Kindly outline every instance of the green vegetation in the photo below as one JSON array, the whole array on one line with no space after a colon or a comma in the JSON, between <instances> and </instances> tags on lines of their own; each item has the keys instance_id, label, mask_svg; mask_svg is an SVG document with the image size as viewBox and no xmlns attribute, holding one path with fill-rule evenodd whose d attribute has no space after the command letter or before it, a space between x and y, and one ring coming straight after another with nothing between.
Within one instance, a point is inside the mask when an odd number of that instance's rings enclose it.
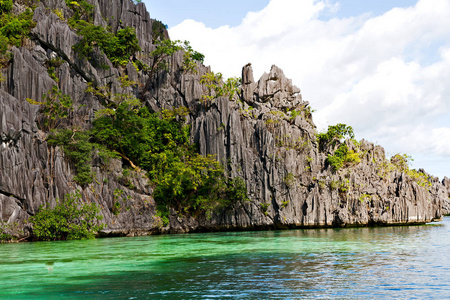
<instances>
[{"instance_id":1,"label":"green vegetation","mask_svg":"<svg viewBox=\"0 0 450 300\"><path fill-rule=\"evenodd\" d=\"M414 169L410 169L409 167L411 163L413 160L411 156L404 154L397 154L393 156L392 155L390 162L394 167L397 171L400 171L405 173L420 186L424 187L428 189L432 186L432 184L427 175Z\"/></svg>"},{"instance_id":2,"label":"green vegetation","mask_svg":"<svg viewBox=\"0 0 450 300\"><path fill-rule=\"evenodd\" d=\"M195 149L189 142L189 127L182 122L188 111L181 109L174 111L164 111L160 114L156 113L150 113L146 107L142 107L136 102L122 102L113 112L109 111L94 121L94 127L91 133L94 141L107 147L111 151L117 153L132 166L139 167L146 171L149 178L155 185L154 196L164 217L168 212L168 207L173 207L180 211L201 212L211 213L214 209L220 206L226 206L237 201L243 201L247 200L245 183L237 179L231 180L224 177L223 167L211 156L204 157L196 153Z\"/></svg>"},{"instance_id":3,"label":"green vegetation","mask_svg":"<svg viewBox=\"0 0 450 300\"><path fill-rule=\"evenodd\" d=\"M22 46L25 39L29 38L31 29L36 25L32 20L34 7L27 7L25 11L17 15L12 13L13 1L11 0L0 0L0 54L2 62L2 65L8 60L5 56L8 50L11 46L15 46L19 47Z\"/></svg>"},{"instance_id":4,"label":"green vegetation","mask_svg":"<svg viewBox=\"0 0 450 300\"><path fill-rule=\"evenodd\" d=\"M339 124L333 126L329 126L326 133L318 133L316 137L318 142L320 152L326 149L331 146L335 147L336 144L340 143L339 147L335 150L333 154L328 154L326 161L333 169L335 172L339 170L344 167L354 164L358 164L361 160L360 156L359 145L354 139L354 135L353 128L344 124L339 123ZM349 150L348 145L341 142L345 138L351 138L351 143L355 146L355 150Z\"/></svg>"},{"instance_id":5,"label":"green vegetation","mask_svg":"<svg viewBox=\"0 0 450 300\"><path fill-rule=\"evenodd\" d=\"M0 0L0 12L1 14L10 12L12 10L13 4L12 0Z\"/></svg>"},{"instance_id":6,"label":"green vegetation","mask_svg":"<svg viewBox=\"0 0 450 300\"><path fill-rule=\"evenodd\" d=\"M41 118L38 119L40 129L44 131L49 131L62 128L64 120L68 118L70 114L73 110L73 103L71 97L68 95L63 94L61 90L55 85L45 94L43 96L43 101L39 102L29 98L25 99L31 104L40 106L40 110Z\"/></svg>"},{"instance_id":7,"label":"green vegetation","mask_svg":"<svg viewBox=\"0 0 450 300\"><path fill-rule=\"evenodd\" d=\"M41 101L26 99L29 103L40 106L39 128L48 133L47 140L49 146L61 146L65 155L77 172L73 180L84 187L94 181L96 175L91 171L92 159L99 156L102 163L107 164L110 158L121 158L125 164L133 168L139 173L145 173L154 186L153 194L158 206L159 216L164 224L167 220L169 208L175 208L180 215L186 213L210 215L215 209L230 206L237 202L248 200L245 182L239 178L228 178L222 165L212 156L201 156L194 145L190 144L190 128L185 123L185 117L188 113L187 108L182 108L153 113L131 94L111 94L111 88L107 86L97 86L89 82L86 92L98 97L105 108L96 112L92 127L87 131L74 121L74 106L71 97L64 94L56 85L43 96ZM204 61L204 55L192 49L189 42L173 41L161 38L164 32L162 23L154 22L155 30L162 34L155 40L156 49L150 53L151 62L150 67L133 56L140 49L134 28L126 27L112 34L111 29L93 24L94 7L85 0L65 0L70 12L54 11L62 21L66 18L70 26L82 37L79 43L74 46L74 50L82 57L90 59L96 49L103 52L115 66L125 65L132 60L136 68L149 76L148 85L159 71L170 70L170 58L178 51L184 51L182 72L197 72L197 64ZM90 237L83 226L94 217L94 209L77 205L80 195L68 196L53 209L43 208L33 219L36 238L48 240ZM232 98L237 89L239 79L232 78L224 82L218 82L219 87L215 89L217 96L227 95ZM48 74L55 82L59 83L57 72L63 61L60 57L46 61ZM120 182L132 190L134 187L130 178L130 169L125 166ZM123 208L122 202L115 200L112 209L113 214L119 214ZM123 88L135 85L124 75L120 79ZM2 1L2 11L10 11L9 2ZM87 216L76 214L74 220L70 219L75 211L92 214ZM9 40L12 34L0 36ZM44 224L44 218L48 218L48 224Z\"/></svg>"},{"instance_id":8,"label":"green vegetation","mask_svg":"<svg viewBox=\"0 0 450 300\"><path fill-rule=\"evenodd\" d=\"M287 188L291 188L293 187L295 182L295 178L294 174L290 173L288 173L285 177L283 181L287 187Z\"/></svg>"},{"instance_id":9,"label":"green vegetation","mask_svg":"<svg viewBox=\"0 0 450 300\"><path fill-rule=\"evenodd\" d=\"M17 223L9 223L0 221L0 243L12 241L16 239L12 234L13 231L19 227Z\"/></svg>"},{"instance_id":10,"label":"green vegetation","mask_svg":"<svg viewBox=\"0 0 450 300\"><path fill-rule=\"evenodd\" d=\"M165 32L168 27L168 26L164 24L160 21L158 20L154 20L152 26L152 42L154 43L159 40L164 40L165 38L164 32Z\"/></svg>"},{"instance_id":11,"label":"green vegetation","mask_svg":"<svg viewBox=\"0 0 450 300\"><path fill-rule=\"evenodd\" d=\"M390 162L395 168L396 170L407 173L409 171L409 167L412 161L413 161L412 157L406 154L396 154L391 157Z\"/></svg>"},{"instance_id":12,"label":"green vegetation","mask_svg":"<svg viewBox=\"0 0 450 300\"><path fill-rule=\"evenodd\" d=\"M350 184L349 179L342 179L339 184L338 192L342 195L346 194L349 190L350 188Z\"/></svg>"},{"instance_id":13,"label":"green vegetation","mask_svg":"<svg viewBox=\"0 0 450 300\"><path fill-rule=\"evenodd\" d=\"M413 160L411 156L404 154L396 154L389 160L385 160L377 165L377 175L382 179L389 179L391 172L397 171L405 173L420 186L429 189L432 185L429 176L425 174L414 169L409 168L412 160Z\"/></svg>"},{"instance_id":14,"label":"green vegetation","mask_svg":"<svg viewBox=\"0 0 450 300\"><path fill-rule=\"evenodd\" d=\"M369 200L371 199L371 195L369 194L364 193L362 194L361 195L359 199L361 203L366 202L364 201Z\"/></svg>"},{"instance_id":15,"label":"green vegetation","mask_svg":"<svg viewBox=\"0 0 450 300\"><path fill-rule=\"evenodd\" d=\"M93 18L93 13L95 6L90 4L85 0L65 0L67 7L71 9L72 11L72 15L69 19L68 21L69 25L73 28L75 28L81 23L80 21L88 22L91 23Z\"/></svg>"},{"instance_id":16,"label":"green vegetation","mask_svg":"<svg viewBox=\"0 0 450 300\"><path fill-rule=\"evenodd\" d=\"M297 110L292 110L290 115L289 119L291 122L294 121L297 116L301 115L301 111Z\"/></svg>"},{"instance_id":17,"label":"green vegetation","mask_svg":"<svg viewBox=\"0 0 450 300\"><path fill-rule=\"evenodd\" d=\"M209 72L201 77L200 83L204 85L207 90L207 94L202 95L201 102L206 106L210 104L215 98L224 96L229 98L230 101L239 91L241 80L240 78L234 77L228 78L224 83L223 79L223 75L220 73Z\"/></svg>"},{"instance_id":18,"label":"green vegetation","mask_svg":"<svg viewBox=\"0 0 450 300\"><path fill-rule=\"evenodd\" d=\"M345 144L341 144L335 152L334 155L329 154L326 160L328 164L330 164L335 172L342 168L342 167L347 166L353 164L357 164L361 161L360 157L359 152L353 150L349 150L347 145Z\"/></svg>"},{"instance_id":19,"label":"green vegetation","mask_svg":"<svg viewBox=\"0 0 450 300\"><path fill-rule=\"evenodd\" d=\"M72 15L68 21L69 25L76 30L77 34L82 36L82 40L74 46L74 50L84 57L90 59L95 47L98 47L109 59L115 65L125 65L129 62L132 55L141 50L138 42L134 28L126 27L117 31L115 35L110 29L92 23L93 17L93 12L95 7L84 0L74 1L70 0L66 0L66 4L72 11ZM59 15L60 19L64 16Z\"/></svg>"},{"instance_id":20,"label":"green vegetation","mask_svg":"<svg viewBox=\"0 0 450 300\"><path fill-rule=\"evenodd\" d=\"M191 72L196 73L196 61L203 63L204 55L198 52L193 50L188 41L182 42L178 40L173 41L169 39L159 39L154 42L156 49L149 54L152 59L152 62L150 66L136 59L135 65L138 70L142 70L145 74L149 75L149 78L146 89L147 89L156 74L161 71L170 71L170 62L169 58L178 51L184 51L182 70L185 72Z\"/></svg>"},{"instance_id":21,"label":"green vegetation","mask_svg":"<svg viewBox=\"0 0 450 300\"><path fill-rule=\"evenodd\" d=\"M323 151L327 146L332 145L334 146L338 142L346 138L354 139L354 135L353 128L344 124L339 123L339 124L332 126L328 126L328 129L326 133L321 133L317 134L317 139L319 146L319 150Z\"/></svg>"},{"instance_id":22,"label":"green vegetation","mask_svg":"<svg viewBox=\"0 0 450 300\"><path fill-rule=\"evenodd\" d=\"M268 209L270 205L270 203L260 203L261 209L265 216L266 215L267 217L268 213Z\"/></svg>"},{"instance_id":23,"label":"green vegetation","mask_svg":"<svg viewBox=\"0 0 450 300\"><path fill-rule=\"evenodd\" d=\"M90 58L91 55L95 46L99 48L110 60L114 65L126 65L129 61L131 56L136 52L141 50L134 29L130 27L118 30L116 34L110 32L101 26L94 25L84 21L78 21L75 26L79 35L83 37L81 41L74 46L74 50L78 52L82 57Z\"/></svg>"},{"instance_id":24,"label":"green vegetation","mask_svg":"<svg viewBox=\"0 0 450 300\"><path fill-rule=\"evenodd\" d=\"M110 151L103 145L91 141L91 132L87 131L66 129L61 129L63 130L56 131L48 136L47 141L50 146L62 146L65 155L73 165L77 175L73 178L75 182L83 186L92 183L94 178L94 175L91 170L91 164L94 154L98 155L106 165L108 163L109 159L118 157L118 155Z\"/></svg>"},{"instance_id":25,"label":"green vegetation","mask_svg":"<svg viewBox=\"0 0 450 300\"><path fill-rule=\"evenodd\" d=\"M79 191L66 195L62 201L57 201L56 207L52 208L41 206L37 214L29 219L33 226L33 237L37 240L42 240L46 241L57 240L88 239L94 238L96 233L104 227L98 223L102 220L102 216L98 214L100 209L94 204L81 203L81 195Z\"/></svg>"}]
</instances>

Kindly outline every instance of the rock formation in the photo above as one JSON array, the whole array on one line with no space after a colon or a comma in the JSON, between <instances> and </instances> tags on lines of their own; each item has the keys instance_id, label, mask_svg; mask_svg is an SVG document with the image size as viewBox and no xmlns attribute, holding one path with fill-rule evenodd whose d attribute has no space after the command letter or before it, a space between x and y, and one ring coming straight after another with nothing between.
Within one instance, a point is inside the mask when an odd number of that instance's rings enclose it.
<instances>
[{"instance_id":1,"label":"rock formation","mask_svg":"<svg viewBox=\"0 0 450 300\"><path fill-rule=\"evenodd\" d=\"M299 89L275 65L256 82L250 63L243 68L240 95L231 100L227 97L217 97L207 108L199 102L206 89L199 81L210 69L197 62L197 73L182 72L183 54L180 50L170 58L170 69L159 72L155 78L150 78L130 63L125 67L115 67L100 50L89 60L80 57L72 48L81 38L52 11L56 10L69 11L64 1L42 0L33 13L36 25L32 31L32 38L25 47L12 47L12 60L1 72L5 81L1 82L0 99L0 221L14 225L14 234L19 237L27 236L31 229L28 219L45 203L50 206L74 189L81 189L84 201L98 203L106 225L103 234L149 234L155 232L181 232L254 228L282 228L352 226L426 223L438 219L449 210L450 183L447 177L442 183L427 174L430 186L422 186L405 172L387 168L384 149L363 140L357 145L351 141L346 141L349 149L358 149L361 161L335 172L326 160L334 148L319 151L315 128L308 103L302 99ZM189 109L192 142L197 144L201 155L213 154L224 165L229 176L244 178L250 200L216 212L210 216L181 216L172 210L169 225L164 228L158 221L151 183L142 174L132 173L132 188L122 180L123 162L115 159L106 170L98 158L93 160L92 170L96 174L94 182L84 187L77 185L73 179L76 174L73 167L60 148L48 146L43 132L38 129L38 108L28 103L27 98L39 100L55 84L75 101L79 126L89 128L96 111L102 108L101 102L93 95L85 92L88 83L110 87L112 92L134 93L153 111L184 106ZM95 5L94 24L109 26L114 31L126 26L135 27L142 51L137 54L142 61L151 64L149 53L156 48L152 43L152 21L142 2L136 5L130 0L90 0ZM53 57L61 57L63 62L57 70L59 81L55 81L47 72L46 62ZM116 190L124 191L119 195L128 209L113 214L113 206L118 196ZM118 79L122 74L139 83L124 90ZM18 1L14 7L21 8Z\"/></svg>"}]
</instances>

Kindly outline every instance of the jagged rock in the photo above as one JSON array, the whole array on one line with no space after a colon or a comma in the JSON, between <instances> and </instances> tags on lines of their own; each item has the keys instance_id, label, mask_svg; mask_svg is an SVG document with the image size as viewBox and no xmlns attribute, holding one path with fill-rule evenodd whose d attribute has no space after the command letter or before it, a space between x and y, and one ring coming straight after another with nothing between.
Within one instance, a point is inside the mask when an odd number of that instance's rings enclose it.
<instances>
[{"instance_id":1,"label":"jagged rock","mask_svg":"<svg viewBox=\"0 0 450 300\"><path fill-rule=\"evenodd\" d=\"M33 38L28 48L12 48L13 60L1 73L7 75L0 92L0 222L19 224L12 231L18 238L29 234L28 218L36 213L42 204L55 205L57 199L76 189L81 190L84 201L98 203L106 225L102 235L138 235L156 232L189 232L205 230L229 230L241 228L279 228L353 226L426 223L440 218L443 213L450 213L450 180L446 177L441 183L430 176L431 187L422 187L406 174L395 170L384 170L385 156L384 149L363 140L359 146L362 154L360 162L335 173L326 162L327 152L319 152L316 137L316 131L307 101L303 101L299 89L275 65L255 83L251 65L247 64L242 71L242 84L239 98L219 97L206 106L199 100L208 91L199 81L211 69L197 62L197 73L183 71L183 52L177 52L168 61L169 69L160 72L150 79L130 63L125 67L116 68L102 52L96 50L91 60L79 56L72 48L81 38L51 10L61 9L66 17L70 15L64 1L42 0L35 11L36 26L32 31ZM74 100L76 112L72 122L82 128L90 128L96 111L103 108L102 102L94 95L85 92L89 81L112 92L132 92L140 97L151 110L156 111L184 106L190 111L187 121L191 127L191 138L203 155L213 154L226 167L228 176L244 178L251 201L234 203L233 207L214 212L211 217L180 215L173 209L170 214L167 227L157 215L151 185L143 174L134 171L124 181L122 161L114 160L105 167L101 157L95 153L91 169L95 174L95 181L86 187L78 186L73 180L75 171L60 148L47 145L44 133L39 130L37 123L38 107L29 104L25 99L29 98L40 101L43 94L55 85ZM142 51L137 55L144 63L151 64L149 53L156 48L152 43L152 20L143 3L136 5L130 0L90 0L95 6L94 23L103 26L109 25L114 32L126 26L135 27ZM57 71L58 83L49 77L46 66L47 61L59 57L63 60ZM138 85L126 89L121 88L118 76L126 75ZM348 149L355 149L355 145L347 140ZM336 145L326 151L335 151ZM110 69L99 68L106 64Z\"/></svg>"}]
</instances>

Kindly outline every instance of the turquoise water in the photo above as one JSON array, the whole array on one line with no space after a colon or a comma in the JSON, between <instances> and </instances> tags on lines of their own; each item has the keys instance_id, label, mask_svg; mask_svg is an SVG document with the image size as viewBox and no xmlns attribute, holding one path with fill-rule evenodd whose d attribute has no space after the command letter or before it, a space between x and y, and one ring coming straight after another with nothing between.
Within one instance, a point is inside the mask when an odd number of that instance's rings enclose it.
<instances>
[{"instance_id":1,"label":"turquoise water","mask_svg":"<svg viewBox=\"0 0 450 300\"><path fill-rule=\"evenodd\" d=\"M82 241L0 244L0 299L296 299L300 298L335 299L441 299L450 298L450 218L445 218L443 222L425 226L337 229L304 230L173 235L127 238L114 238Z\"/></svg>"}]
</instances>

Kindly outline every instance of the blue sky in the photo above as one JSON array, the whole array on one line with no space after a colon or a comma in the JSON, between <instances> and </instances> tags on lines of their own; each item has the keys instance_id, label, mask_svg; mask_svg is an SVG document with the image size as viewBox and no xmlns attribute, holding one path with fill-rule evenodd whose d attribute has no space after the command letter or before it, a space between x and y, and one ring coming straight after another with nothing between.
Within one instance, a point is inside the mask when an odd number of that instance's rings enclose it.
<instances>
[{"instance_id":1,"label":"blue sky","mask_svg":"<svg viewBox=\"0 0 450 300\"><path fill-rule=\"evenodd\" d=\"M195 0L188 1L184 0L143 0L152 17L159 20L171 27L177 25L187 19L193 19L203 23L209 27L216 28L225 25L234 26L239 25L242 20L249 11L257 11L263 9L269 2L269 0L229 0L225 1ZM411 0L334 0L329 3L339 3L339 7L335 15L327 14L324 18L333 16L342 17L350 17L368 13L374 15L378 15L386 12L395 7L406 7L414 5L417 1Z\"/></svg>"},{"instance_id":2,"label":"blue sky","mask_svg":"<svg viewBox=\"0 0 450 300\"><path fill-rule=\"evenodd\" d=\"M275 63L302 91L303 98L311 103L312 108L317 110L313 117L319 130L324 130L329 125L345 123L354 127L357 139L363 138L383 146L387 154L406 153L414 158L413 168L423 168L437 177L450 176L450 0L368 0L253 0L229 1L144 0L152 18L156 18L169 25L169 34L174 39L189 40L194 49L205 54L205 64L210 66L216 72L222 72L226 77L239 76L243 65L251 61L256 80Z\"/></svg>"}]
</instances>

